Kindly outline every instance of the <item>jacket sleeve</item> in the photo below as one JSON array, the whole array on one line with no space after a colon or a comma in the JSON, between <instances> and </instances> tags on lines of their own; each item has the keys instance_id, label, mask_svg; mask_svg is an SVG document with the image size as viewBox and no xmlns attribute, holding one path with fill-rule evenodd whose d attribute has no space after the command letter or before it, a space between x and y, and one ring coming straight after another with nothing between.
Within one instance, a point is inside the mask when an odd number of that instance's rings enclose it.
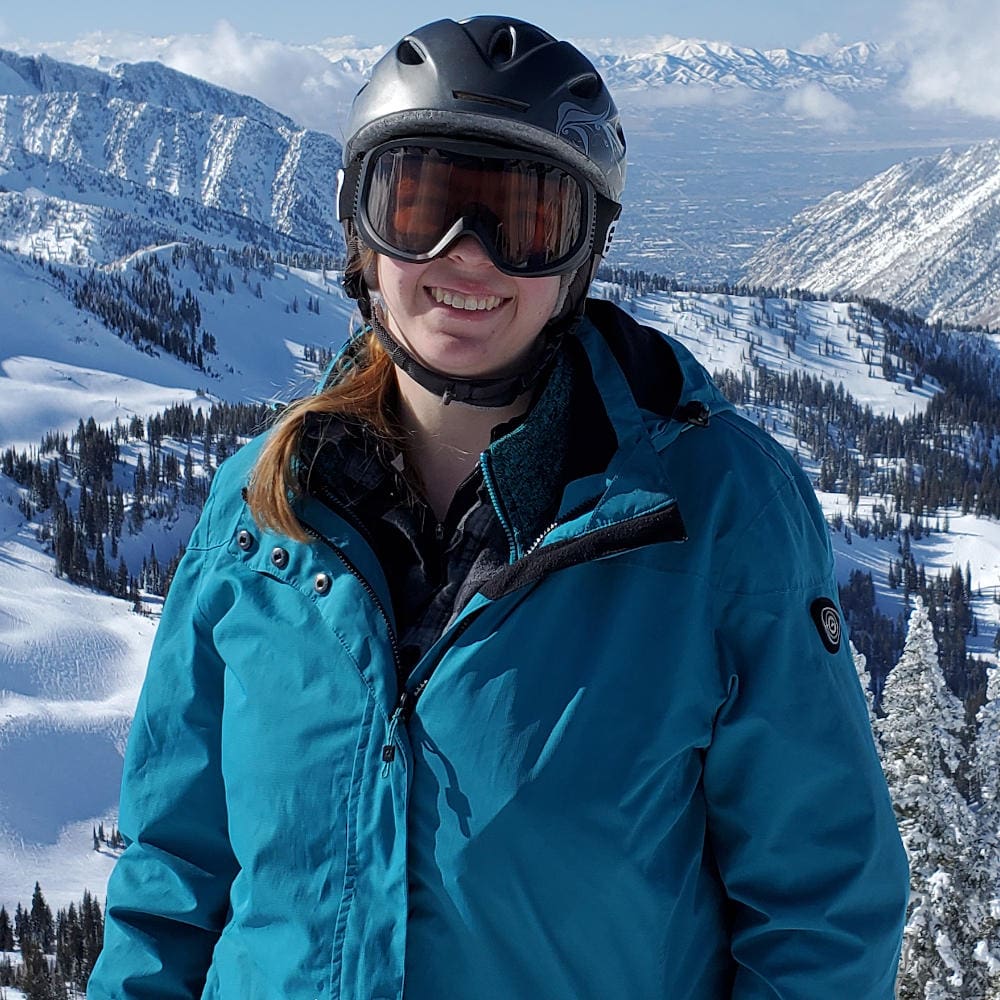
<instances>
[{"instance_id":1,"label":"jacket sleeve","mask_svg":"<svg viewBox=\"0 0 1000 1000\"><path fill-rule=\"evenodd\" d=\"M892 1000L908 893L908 866L874 744L866 706L845 636L823 635L823 624L813 618L813 604L840 612L828 531L808 483L793 479L747 528L725 574L728 590L718 601L716 644L728 696L718 714L704 769L710 841L731 905L731 950L737 966L731 1000Z\"/></svg>"},{"instance_id":2,"label":"jacket sleeve","mask_svg":"<svg viewBox=\"0 0 1000 1000\"><path fill-rule=\"evenodd\" d=\"M205 547L205 526L210 516L211 498L172 582L157 632L125 755L119 825L127 845L109 880L104 948L87 987L90 1000L192 1000L201 996L214 945L227 915L230 885L238 869L227 836L227 817L220 765L223 665L213 647L211 631L199 607L199 596L213 549Z\"/></svg>"}]
</instances>

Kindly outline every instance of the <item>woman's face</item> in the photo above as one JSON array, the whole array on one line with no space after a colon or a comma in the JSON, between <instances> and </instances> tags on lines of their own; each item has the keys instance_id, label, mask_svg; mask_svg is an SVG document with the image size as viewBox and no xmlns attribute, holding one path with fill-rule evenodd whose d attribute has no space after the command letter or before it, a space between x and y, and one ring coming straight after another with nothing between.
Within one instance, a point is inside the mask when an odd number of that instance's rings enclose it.
<instances>
[{"instance_id":1,"label":"woman's face","mask_svg":"<svg viewBox=\"0 0 1000 1000\"><path fill-rule=\"evenodd\" d=\"M477 239L466 235L433 260L419 263L403 262L381 255L377 259L377 276L389 330L423 365L439 373L463 377L495 377L510 373L525 356L545 323L552 315L559 296L560 276L528 278L510 276L498 271Z\"/></svg>"}]
</instances>

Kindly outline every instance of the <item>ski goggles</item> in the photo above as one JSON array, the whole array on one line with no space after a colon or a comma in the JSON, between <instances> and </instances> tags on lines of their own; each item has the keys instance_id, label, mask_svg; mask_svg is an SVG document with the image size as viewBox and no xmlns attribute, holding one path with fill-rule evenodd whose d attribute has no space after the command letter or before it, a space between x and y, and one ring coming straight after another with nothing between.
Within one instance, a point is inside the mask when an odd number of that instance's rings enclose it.
<instances>
[{"instance_id":1,"label":"ski goggles","mask_svg":"<svg viewBox=\"0 0 1000 1000\"><path fill-rule=\"evenodd\" d=\"M597 238L606 253L621 206L599 194L589 180L567 166L534 153L478 143L441 140L425 141L406 139L382 143L351 164L339 177L338 205L340 218L353 218L361 240L375 251L403 261L422 262L435 258L463 235L476 236L499 271L515 276L540 276L573 271L590 258Z\"/></svg>"}]
</instances>

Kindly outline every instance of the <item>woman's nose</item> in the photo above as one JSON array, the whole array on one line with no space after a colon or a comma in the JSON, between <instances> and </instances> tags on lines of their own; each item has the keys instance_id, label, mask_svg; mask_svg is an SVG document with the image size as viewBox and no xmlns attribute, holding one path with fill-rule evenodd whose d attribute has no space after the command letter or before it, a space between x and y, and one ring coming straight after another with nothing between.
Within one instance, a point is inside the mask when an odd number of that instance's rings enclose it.
<instances>
[{"instance_id":1,"label":"woman's nose","mask_svg":"<svg viewBox=\"0 0 1000 1000\"><path fill-rule=\"evenodd\" d=\"M470 264L492 264L491 259L482 243L474 236L468 234L461 237L456 241L445 251L445 255L451 259Z\"/></svg>"}]
</instances>

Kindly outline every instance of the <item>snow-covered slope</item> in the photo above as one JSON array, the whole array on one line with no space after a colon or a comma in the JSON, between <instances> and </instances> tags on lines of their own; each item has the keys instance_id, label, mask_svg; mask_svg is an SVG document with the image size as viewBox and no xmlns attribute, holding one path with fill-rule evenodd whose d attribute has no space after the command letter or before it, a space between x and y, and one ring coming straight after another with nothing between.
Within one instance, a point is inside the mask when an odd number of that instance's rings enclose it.
<instances>
[{"instance_id":1,"label":"snow-covered slope","mask_svg":"<svg viewBox=\"0 0 1000 1000\"><path fill-rule=\"evenodd\" d=\"M333 252L342 245L331 194L340 162L340 147L329 135L301 128L257 100L235 94L154 63L115 66L108 74L43 57L25 58L0 50L0 92L0 131L0 185L9 190L39 189L70 201L173 217L173 223L212 232L214 216L205 216L206 209L248 221L258 242L285 238Z\"/></svg>"},{"instance_id":2,"label":"snow-covered slope","mask_svg":"<svg viewBox=\"0 0 1000 1000\"><path fill-rule=\"evenodd\" d=\"M9 906L29 897L37 878L53 905L65 905L87 888L101 894L115 857L111 849L92 850L92 824L114 822L122 751L154 631L155 618L132 614L127 602L74 585L53 575L53 558L18 505L23 491L0 472L0 842L0 903ZM244 272L218 253L213 285L187 261L169 271L175 292L193 288L200 307L200 330L211 331L218 347L206 372L161 351L140 351L70 302L65 285L51 271L15 254L0 252L0 448L33 449L48 430L69 435L90 415L102 426L124 425L179 403L208 408L215 400L262 401L309 391L317 368L304 357L310 347L336 349L348 334L351 305L341 295L335 273L312 272L276 265ZM148 522L141 535L123 537L120 550L133 572L153 545L164 561L187 539L198 509L184 504L177 515ZM172 247L144 252L117 266L126 277L153 255L171 261ZM129 485L139 448L125 445L118 478ZM146 608L155 612L158 603L147 595Z\"/></svg>"},{"instance_id":3,"label":"snow-covered slope","mask_svg":"<svg viewBox=\"0 0 1000 1000\"><path fill-rule=\"evenodd\" d=\"M798 287L826 293L870 296L926 316L951 322L996 325L1000 317L1000 140L981 144L960 153L949 151L938 157L915 159L895 166L850 192L833 194L796 217L790 227L767 243L748 263L744 277L750 282L773 287Z\"/></svg>"}]
</instances>

